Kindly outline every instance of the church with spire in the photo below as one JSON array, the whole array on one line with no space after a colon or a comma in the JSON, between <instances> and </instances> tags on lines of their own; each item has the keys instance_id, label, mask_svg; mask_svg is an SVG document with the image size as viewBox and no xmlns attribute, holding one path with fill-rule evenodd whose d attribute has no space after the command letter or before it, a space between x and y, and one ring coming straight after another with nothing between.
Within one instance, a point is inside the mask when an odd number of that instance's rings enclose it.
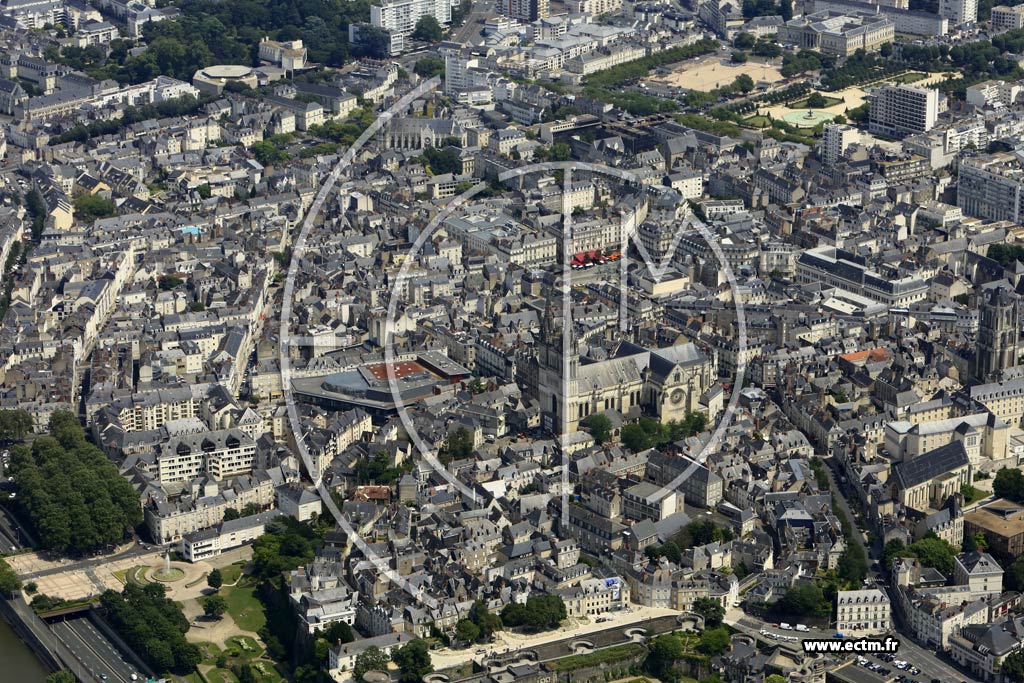
<instances>
[{"instance_id":1,"label":"church with spire","mask_svg":"<svg viewBox=\"0 0 1024 683\"><path fill-rule=\"evenodd\" d=\"M536 399L541 407L542 426L556 435L578 431L580 422L591 415L613 410L627 420L646 415L664 422L683 419L688 411L709 412L700 400L718 378L713 362L692 343L649 350L625 339L616 340L607 351L598 345L608 328L600 326L578 332L574 324L567 341L559 309L549 300L546 305L535 353L523 369L524 390ZM593 348L602 352L590 355Z\"/></svg>"}]
</instances>

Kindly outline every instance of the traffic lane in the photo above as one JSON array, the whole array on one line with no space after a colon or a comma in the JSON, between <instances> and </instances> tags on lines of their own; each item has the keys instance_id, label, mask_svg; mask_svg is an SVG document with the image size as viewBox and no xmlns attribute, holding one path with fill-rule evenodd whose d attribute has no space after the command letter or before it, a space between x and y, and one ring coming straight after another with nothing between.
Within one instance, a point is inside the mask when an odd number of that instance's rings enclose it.
<instances>
[{"instance_id":1,"label":"traffic lane","mask_svg":"<svg viewBox=\"0 0 1024 683\"><path fill-rule=\"evenodd\" d=\"M956 668L950 663L941 659L933 652L921 646L904 636L896 634L900 642L898 658L907 661L921 670L921 674L914 677L920 683L929 683L933 679L938 679L944 683L956 683L960 681L977 681L971 675Z\"/></svg>"},{"instance_id":2,"label":"traffic lane","mask_svg":"<svg viewBox=\"0 0 1024 683\"><path fill-rule=\"evenodd\" d=\"M102 661L81 639L69 626L67 622L61 622L50 626L53 633L70 649L72 653L82 664L87 671L97 680L102 680L98 677L105 669Z\"/></svg>"},{"instance_id":3,"label":"traffic lane","mask_svg":"<svg viewBox=\"0 0 1024 683\"><path fill-rule=\"evenodd\" d=\"M87 618L81 618L70 621L70 626L83 641L89 644L103 660L108 668L107 674L113 678L117 678L127 683L135 670L108 638L101 633Z\"/></svg>"}]
</instances>

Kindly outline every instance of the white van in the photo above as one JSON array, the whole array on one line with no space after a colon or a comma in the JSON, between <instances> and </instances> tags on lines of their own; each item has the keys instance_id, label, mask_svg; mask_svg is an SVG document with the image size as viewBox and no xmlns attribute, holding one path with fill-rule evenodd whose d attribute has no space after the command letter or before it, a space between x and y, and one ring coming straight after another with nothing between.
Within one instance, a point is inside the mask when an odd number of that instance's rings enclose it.
<instances>
[{"instance_id":1,"label":"white van","mask_svg":"<svg viewBox=\"0 0 1024 683\"><path fill-rule=\"evenodd\" d=\"M809 632L809 628L805 625L801 624L797 624L795 628L797 632L805 632L803 633Z\"/></svg>"},{"instance_id":2,"label":"white van","mask_svg":"<svg viewBox=\"0 0 1024 683\"><path fill-rule=\"evenodd\" d=\"M793 630L793 627L787 623L784 622L779 624L779 628L783 630Z\"/></svg>"}]
</instances>

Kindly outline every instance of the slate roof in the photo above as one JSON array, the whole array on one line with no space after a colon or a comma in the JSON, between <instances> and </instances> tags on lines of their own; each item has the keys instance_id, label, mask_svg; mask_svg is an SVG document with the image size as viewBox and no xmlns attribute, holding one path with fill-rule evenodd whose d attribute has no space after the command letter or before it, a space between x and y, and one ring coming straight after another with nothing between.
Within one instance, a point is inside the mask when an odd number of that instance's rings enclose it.
<instances>
[{"instance_id":1,"label":"slate roof","mask_svg":"<svg viewBox=\"0 0 1024 683\"><path fill-rule=\"evenodd\" d=\"M957 468L969 464L969 459L961 441L954 441L910 460L897 463L893 468L900 487L905 490L916 486Z\"/></svg>"}]
</instances>

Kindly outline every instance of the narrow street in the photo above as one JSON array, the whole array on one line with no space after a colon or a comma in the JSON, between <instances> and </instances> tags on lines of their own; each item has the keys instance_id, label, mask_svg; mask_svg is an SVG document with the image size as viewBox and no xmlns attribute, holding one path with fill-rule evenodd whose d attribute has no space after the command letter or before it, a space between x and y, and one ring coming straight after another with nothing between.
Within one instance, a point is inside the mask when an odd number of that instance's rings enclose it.
<instances>
[{"instance_id":1,"label":"narrow street","mask_svg":"<svg viewBox=\"0 0 1024 683\"><path fill-rule=\"evenodd\" d=\"M839 466L832 457L820 458L826 466L824 469L831 484L831 490L835 496L835 500L841 511L845 514L851 525L853 537L864 548L865 556L869 558L869 578L874 579L881 579L880 573L870 568L873 561L871 547L862 531L857 525L857 519L844 491L839 484L838 478L834 469Z\"/></svg>"}]
</instances>

